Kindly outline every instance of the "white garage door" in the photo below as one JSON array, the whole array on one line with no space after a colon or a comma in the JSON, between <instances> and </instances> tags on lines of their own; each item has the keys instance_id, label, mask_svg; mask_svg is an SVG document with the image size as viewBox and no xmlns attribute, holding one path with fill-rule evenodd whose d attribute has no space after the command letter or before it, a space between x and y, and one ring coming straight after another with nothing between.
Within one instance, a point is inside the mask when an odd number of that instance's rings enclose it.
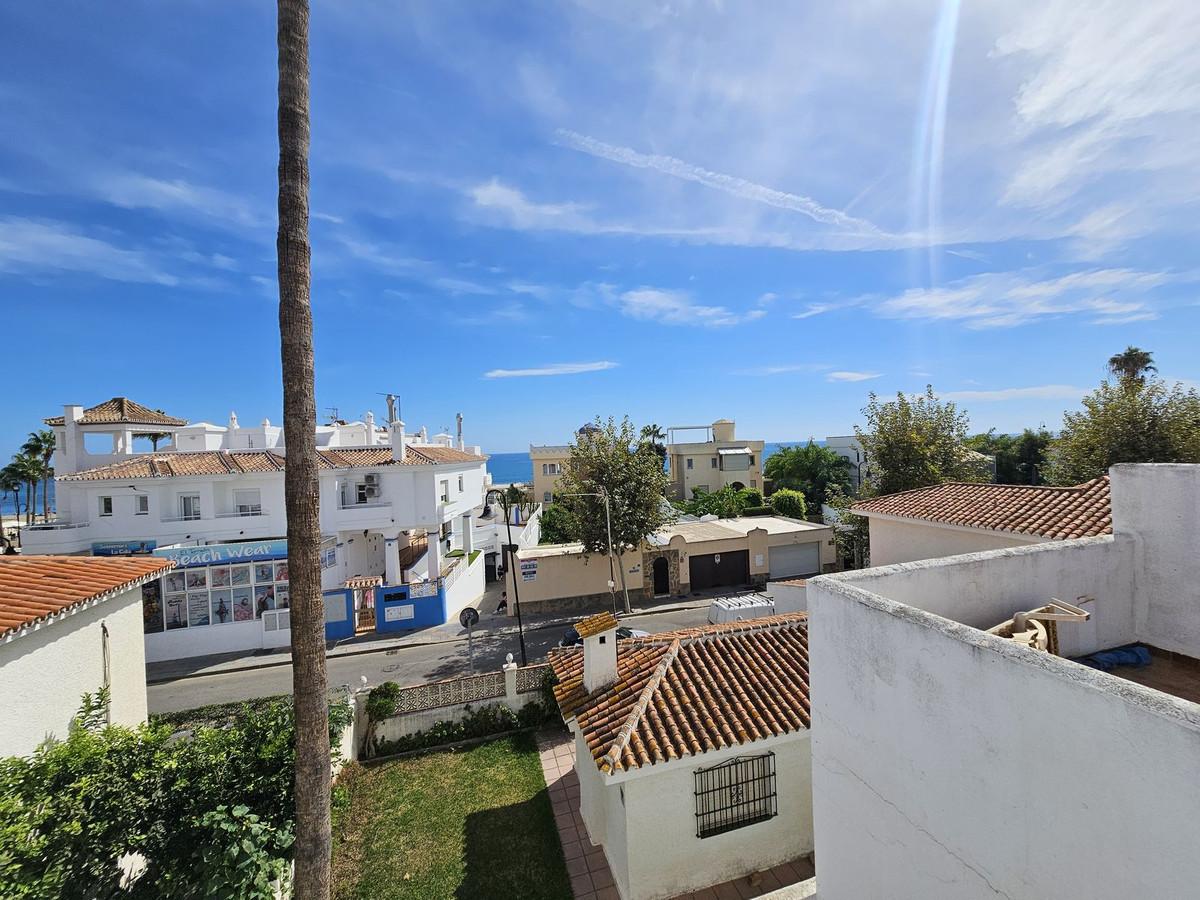
<instances>
[{"instance_id":1,"label":"white garage door","mask_svg":"<svg viewBox=\"0 0 1200 900\"><path fill-rule=\"evenodd\" d=\"M819 556L820 552L820 542L810 542L769 548L769 571L771 579L776 579L819 574L820 570Z\"/></svg>"}]
</instances>

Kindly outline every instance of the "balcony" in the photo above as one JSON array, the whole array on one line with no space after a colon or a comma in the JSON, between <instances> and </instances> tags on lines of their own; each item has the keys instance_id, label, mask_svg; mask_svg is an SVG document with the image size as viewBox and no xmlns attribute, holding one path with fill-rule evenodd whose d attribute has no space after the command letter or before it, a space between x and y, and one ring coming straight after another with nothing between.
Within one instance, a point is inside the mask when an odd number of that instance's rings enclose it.
<instances>
[{"instance_id":1,"label":"balcony","mask_svg":"<svg viewBox=\"0 0 1200 900\"><path fill-rule=\"evenodd\" d=\"M73 529L86 528L90 526L91 522L58 522L54 522L22 526L22 530L27 532L50 531L60 531Z\"/></svg>"},{"instance_id":2,"label":"balcony","mask_svg":"<svg viewBox=\"0 0 1200 900\"><path fill-rule=\"evenodd\" d=\"M219 519L238 518L251 518L269 516L271 512L262 510L259 506L246 509L230 512L217 513L214 517Z\"/></svg>"},{"instance_id":3,"label":"balcony","mask_svg":"<svg viewBox=\"0 0 1200 900\"><path fill-rule=\"evenodd\" d=\"M385 500L375 500L371 501L358 503L339 503L338 508L340 510L377 509L390 508L392 505L391 501Z\"/></svg>"},{"instance_id":4,"label":"balcony","mask_svg":"<svg viewBox=\"0 0 1200 900\"><path fill-rule=\"evenodd\" d=\"M163 523L193 522L202 520L203 516L199 514L188 514L190 515L163 516L159 519Z\"/></svg>"}]
</instances>

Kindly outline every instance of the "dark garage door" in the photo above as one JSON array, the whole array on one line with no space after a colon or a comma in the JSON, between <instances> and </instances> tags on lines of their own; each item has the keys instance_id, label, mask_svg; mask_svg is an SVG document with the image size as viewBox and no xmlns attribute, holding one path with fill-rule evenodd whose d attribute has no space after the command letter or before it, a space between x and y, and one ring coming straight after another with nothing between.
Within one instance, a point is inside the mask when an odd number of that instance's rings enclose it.
<instances>
[{"instance_id":1,"label":"dark garage door","mask_svg":"<svg viewBox=\"0 0 1200 900\"><path fill-rule=\"evenodd\" d=\"M717 554L693 555L689 558L690 586L692 590L702 590L720 587L740 586L749 582L749 550L742 550Z\"/></svg>"}]
</instances>

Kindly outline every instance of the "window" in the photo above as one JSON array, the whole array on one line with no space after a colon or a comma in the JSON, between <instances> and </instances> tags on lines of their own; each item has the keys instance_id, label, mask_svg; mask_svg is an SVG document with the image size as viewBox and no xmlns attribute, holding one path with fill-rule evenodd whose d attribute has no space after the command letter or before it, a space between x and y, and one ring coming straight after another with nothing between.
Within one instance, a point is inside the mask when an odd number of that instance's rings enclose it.
<instances>
[{"instance_id":1,"label":"window","mask_svg":"<svg viewBox=\"0 0 1200 900\"><path fill-rule=\"evenodd\" d=\"M545 491L543 495L543 502L547 504L552 502L552 491Z\"/></svg>"},{"instance_id":2,"label":"window","mask_svg":"<svg viewBox=\"0 0 1200 900\"><path fill-rule=\"evenodd\" d=\"M693 458L686 458L686 467L689 471L693 469Z\"/></svg>"},{"instance_id":3,"label":"window","mask_svg":"<svg viewBox=\"0 0 1200 900\"><path fill-rule=\"evenodd\" d=\"M235 510L239 516L256 516L262 514L260 491L259 489L234 490L234 500Z\"/></svg>"},{"instance_id":4,"label":"window","mask_svg":"<svg viewBox=\"0 0 1200 900\"><path fill-rule=\"evenodd\" d=\"M464 492L464 476L459 474L458 479L458 491L460 494Z\"/></svg>"},{"instance_id":5,"label":"window","mask_svg":"<svg viewBox=\"0 0 1200 900\"><path fill-rule=\"evenodd\" d=\"M369 503L370 495L367 483L357 483L355 486L355 504L364 504Z\"/></svg>"},{"instance_id":6,"label":"window","mask_svg":"<svg viewBox=\"0 0 1200 900\"><path fill-rule=\"evenodd\" d=\"M751 489L757 488L757 483L755 479L751 479L750 484Z\"/></svg>"},{"instance_id":7,"label":"window","mask_svg":"<svg viewBox=\"0 0 1200 900\"><path fill-rule=\"evenodd\" d=\"M110 496L101 496L99 499L99 515L102 517L108 517L113 515L113 498Z\"/></svg>"},{"instance_id":8,"label":"window","mask_svg":"<svg viewBox=\"0 0 1200 900\"><path fill-rule=\"evenodd\" d=\"M440 492L439 496L441 502L445 503L449 502L449 481L440 481Z\"/></svg>"},{"instance_id":9,"label":"window","mask_svg":"<svg viewBox=\"0 0 1200 900\"><path fill-rule=\"evenodd\" d=\"M135 515L147 515L149 512L149 497L145 494L137 494L135 497Z\"/></svg>"},{"instance_id":10,"label":"window","mask_svg":"<svg viewBox=\"0 0 1200 900\"><path fill-rule=\"evenodd\" d=\"M718 458L713 456L710 460L710 467L715 469L718 468Z\"/></svg>"},{"instance_id":11,"label":"window","mask_svg":"<svg viewBox=\"0 0 1200 900\"><path fill-rule=\"evenodd\" d=\"M452 535L452 522L443 522L440 528L440 536L442 540L449 541Z\"/></svg>"},{"instance_id":12,"label":"window","mask_svg":"<svg viewBox=\"0 0 1200 900\"><path fill-rule=\"evenodd\" d=\"M560 464L556 463L544 463L542 467L543 476L556 476L561 474L560 468Z\"/></svg>"},{"instance_id":13,"label":"window","mask_svg":"<svg viewBox=\"0 0 1200 900\"><path fill-rule=\"evenodd\" d=\"M695 770L695 785L697 837L705 838L771 819L778 814L777 802L774 752L760 755L739 757L713 767Z\"/></svg>"},{"instance_id":14,"label":"window","mask_svg":"<svg viewBox=\"0 0 1200 900\"><path fill-rule=\"evenodd\" d=\"M200 495L181 495L179 499L180 501L180 517L184 520L197 520L201 518L200 503Z\"/></svg>"}]
</instances>

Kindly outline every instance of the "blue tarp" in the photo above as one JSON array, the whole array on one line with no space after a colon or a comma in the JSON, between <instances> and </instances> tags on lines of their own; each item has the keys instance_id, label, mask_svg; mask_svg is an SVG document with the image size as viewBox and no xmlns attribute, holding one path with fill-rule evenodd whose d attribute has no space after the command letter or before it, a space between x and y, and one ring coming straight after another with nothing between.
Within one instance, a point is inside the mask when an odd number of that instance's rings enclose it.
<instances>
[{"instance_id":1,"label":"blue tarp","mask_svg":"<svg viewBox=\"0 0 1200 900\"><path fill-rule=\"evenodd\" d=\"M1105 671L1121 666L1143 667L1150 665L1151 657L1149 650L1145 647L1140 645L1128 645L1126 646L1100 651L1086 656L1075 658L1075 662Z\"/></svg>"}]
</instances>

